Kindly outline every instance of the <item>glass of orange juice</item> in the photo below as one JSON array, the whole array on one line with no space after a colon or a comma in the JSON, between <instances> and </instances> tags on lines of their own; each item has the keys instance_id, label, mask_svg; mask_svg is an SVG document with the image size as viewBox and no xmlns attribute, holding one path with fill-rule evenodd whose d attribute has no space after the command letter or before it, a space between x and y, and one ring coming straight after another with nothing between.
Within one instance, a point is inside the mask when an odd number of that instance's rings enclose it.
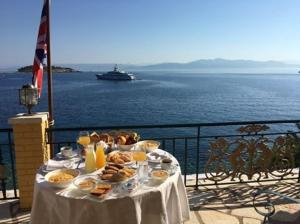
<instances>
[{"instance_id":1,"label":"glass of orange juice","mask_svg":"<svg viewBox=\"0 0 300 224\"><path fill-rule=\"evenodd\" d=\"M96 144L96 168L99 169L105 166L106 162L106 159L104 151L106 146L105 142L101 141Z\"/></svg>"},{"instance_id":2,"label":"glass of orange juice","mask_svg":"<svg viewBox=\"0 0 300 224\"><path fill-rule=\"evenodd\" d=\"M133 152L132 150L133 156L133 160L135 160L137 164L137 168L138 178L141 183L144 183L145 180L147 180L148 174L148 164L147 160L146 151L142 148L137 145L135 145Z\"/></svg>"},{"instance_id":3,"label":"glass of orange juice","mask_svg":"<svg viewBox=\"0 0 300 224\"><path fill-rule=\"evenodd\" d=\"M82 146L81 148L80 146L81 151L81 155L84 156L85 156L85 149L90 143L90 136L88 131L80 131L79 134L77 141L78 144Z\"/></svg>"},{"instance_id":4,"label":"glass of orange juice","mask_svg":"<svg viewBox=\"0 0 300 224\"><path fill-rule=\"evenodd\" d=\"M134 150L133 153L133 160L135 160L137 162L141 162L146 160L147 159L146 154L146 152L141 150Z\"/></svg>"},{"instance_id":5,"label":"glass of orange juice","mask_svg":"<svg viewBox=\"0 0 300 224\"><path fill-rule=\"evenodd\" d=\"M85 146L87 146L90 142L90 136L88 131L80 131L79 136L77 142L82 145Z\"/></svg>"}]
</instances>

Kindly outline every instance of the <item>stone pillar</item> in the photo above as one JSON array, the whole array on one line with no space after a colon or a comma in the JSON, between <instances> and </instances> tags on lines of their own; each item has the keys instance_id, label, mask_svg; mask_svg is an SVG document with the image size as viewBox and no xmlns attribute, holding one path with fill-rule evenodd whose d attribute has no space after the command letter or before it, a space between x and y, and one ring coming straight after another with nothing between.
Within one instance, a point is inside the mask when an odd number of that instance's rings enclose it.
<instances>
[{"instance_id":1,"label":"stone pillar","mask_svg":"<svg viewBox=\"0 0 300 224\"><path fill-rule=\"evenodd\" d=\"M50 158L50 150L49 145L46 144L46 128L48 128L48 113L38 113L31 116L20 115L9 119L9 124L11 124L13 128L13 132L15 148L16 170L17 181L19 190L20 198L20 208L30 208L32 203L35 178L36 173L38 168L45 162Z\"/></svg>"}]
</instances>

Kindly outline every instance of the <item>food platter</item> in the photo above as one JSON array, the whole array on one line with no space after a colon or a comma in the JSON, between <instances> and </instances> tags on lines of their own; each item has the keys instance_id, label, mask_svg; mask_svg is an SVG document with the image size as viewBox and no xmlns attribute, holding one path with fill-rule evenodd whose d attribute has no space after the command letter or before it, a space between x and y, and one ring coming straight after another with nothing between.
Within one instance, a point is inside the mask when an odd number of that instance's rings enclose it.
<instances>
[{"instance_id":1,"label":"food platter","mask_svg":"<svg viewBox=\"0 0 300 224\"><path fill-rule=\"evenodd\" d=\"M100 180L107 183L114 184L124 183L129 181L133 179L137 176L136 170L132 168L127 167L119 164L109 164L105 166L105 167L99 175Z\"/></svg>"},{"instance_id":2,"label":"food platter","mask_svg":"<svg viewBox=\"0 0 300 224\"><path fill-rule=\"evenodd\" d=\"M108 163L118 164L127 165L131 165L133 163L133 159L132 152L125 152L117 150L112 152L111 152L107 155L107 159L106 159Z\"/></svg>"}]
</instances>

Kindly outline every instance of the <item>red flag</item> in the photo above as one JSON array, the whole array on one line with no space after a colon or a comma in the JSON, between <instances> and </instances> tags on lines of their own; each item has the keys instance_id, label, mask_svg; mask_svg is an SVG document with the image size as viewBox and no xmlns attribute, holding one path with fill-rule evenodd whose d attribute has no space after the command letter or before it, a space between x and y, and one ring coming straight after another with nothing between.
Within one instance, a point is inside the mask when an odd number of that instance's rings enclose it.
<instances>
[{"instance_id":1,"label":"red flag","mask_svg":"<svg viewBox=\"0 0 300 224\"><path fill-rule=\"evenodd\" d=\"M41 18L38 35L37 42L34 59L33 64L32 72L33 74L32 79L32 83L38 90L39 98L41 95L43 79L43 61L47 54L47 41L48 35L47 18L48 20L47 13L47 4L46 0L44 0L43 8L42 11Z\"/></svg>"}]
</instances>

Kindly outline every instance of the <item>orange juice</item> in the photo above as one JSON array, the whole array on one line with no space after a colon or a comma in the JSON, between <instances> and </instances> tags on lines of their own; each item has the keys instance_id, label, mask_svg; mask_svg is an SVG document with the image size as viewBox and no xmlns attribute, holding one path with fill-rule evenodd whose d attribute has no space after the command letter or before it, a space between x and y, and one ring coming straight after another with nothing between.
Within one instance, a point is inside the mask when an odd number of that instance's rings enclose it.
<instances>
[{"instance_id":1,"label":"orange juice","mask_svg":"<svg viewBox=\"0 0 300 224\"><path fill-rule=\"evenodd\" d=\"M78 143L84 146L88 145L90 142L90 137L88 136L80 136L78 140Z\"/></svg>"},{"instance_id":2,"label":"orange juice","mask_svg":"<svg viewBox=\"0 0 300 224\"><path fill-rule=\"evenodd\" d=\"M136 161L144 161L148 158L146 158L146 153L143 151L133 151L133 159Z\"/></svg>"},{"instance_id":3,"label":"orange juice","mask_svg":"<svg viewBox=\"0 0 300 224\"><path fill-rule=\"evenodd\" d=\"M103 141L101 141L97 144L96 151L96 168L99 169L105 166L106 162L105 154L104 151L104 147L105 145Z\"/></svg>"},{"instance_id":4,"label":"orange juice","mask_svg":"<svg viewBox=\"0 0 300 224\"><path fill-rule=\"evenodd\" d=\"M90 173L96 170L96 161L94 149L94 145L87 145L89 146L85 149L86 153L85 164L85 169L86 173Z\"/></svg>"}]
</instances>

